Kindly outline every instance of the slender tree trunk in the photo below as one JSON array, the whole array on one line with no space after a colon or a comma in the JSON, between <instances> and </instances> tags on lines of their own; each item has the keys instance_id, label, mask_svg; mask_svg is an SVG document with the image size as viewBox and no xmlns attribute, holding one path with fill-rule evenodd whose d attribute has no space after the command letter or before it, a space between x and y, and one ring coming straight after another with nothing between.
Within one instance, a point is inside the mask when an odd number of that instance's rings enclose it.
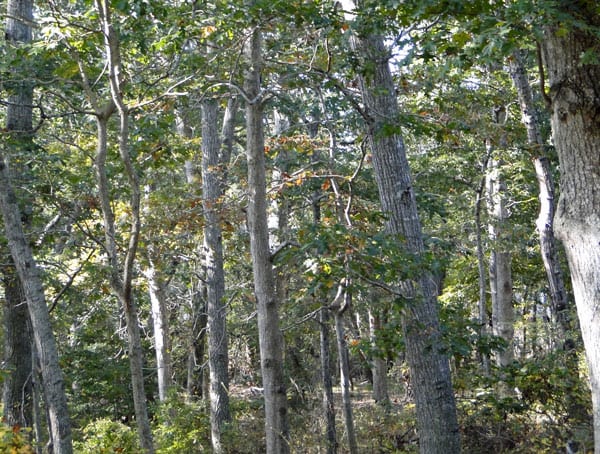
<instances>
[{"instance_id":1,"label":"slender tree trunk","mask_svg":"<svg viewBox=\"0 0 600 454\"><path fill-rule=\"evenodd\" d=\"M371 365L373 380L373 399L379 404L384 407L390 404L387 386L387 365L385 359L376 353L371 360ZM373 348L377 353L377 340L378 332L381 328L381 316L372 309L368 313L369 319L369 330L370 340Z\"/></svg>"},{"instance_id":2,"label":"slender tree trunk","mask_svg":"<svg viewBox=\"0 0 600 454\"><path fill-rule=\"evenodd\" d=\"M148 283L148 289L150 300L153 325L154 345L155 349L158 384L159 399L162 403L167 399L169 390L172 386L171 348L170 343L168 317L165 299L164 284L159 276L153 258L148 256L149 265L144 273ZM149 256L153 253L149 251Z\"/></svg>"},{"instance_id":3,"label":"slender tree trunk","mask_svg":"<svg viewBox=\"0 0 600 454\"><path fill-rule=\"evenodd\" d=\"M558 255L558 250L554 236L555 194L554 184L549 160L545 152L546 144L541 132L539 114L534 104L532 91L521 51L515 51L510 60L510 74L517 91L523 123L526 127L529 147L534 163L539 189L540 211L536 222L539 238L541 254L549 285L552 314L561 332L563 343L568 339L570 328L570 319L568 309L568 299Z\"/></svg>"},{"instance_id":4,"label":"slender tree trunk","mask_svg":"<svg viewBox=\"0 0 600 454\"><path fill-rule=\"evenodd\" d=\"M488 226L491 247L489 267L492 308L492 323L493 333L504 340L507 344L505 349L497 353L496 362L501 367L508 366L514 359L514 324L515 318L513 306L512 277L511 269L512 255L507 250L506 226L508 215L505 205L505 185L501 177L500 162L492 157L490 159L488 172L486 177L487 203L489 221ZM491 150L488 150L487 154L491 156ZM488 147L492 147L489 140Z\"/></svg>"},{"instance_id":5,"label":"slender tree trunk","mask_svg":"<svg viewBox=\"0 0 600 454\"><path fill-rule=\"evenodd\" d=\"M598 87L600 76L600 67L595 59L594 49L600 48L600 39L594 31L600 23L600 13L595 2L576 1L559 4L560 12L568 15L577 13L577 19L565 26L572 28L564 33L566 27L552 24L546 28L544 39L545 60L548 67L552 113L551 121L554 141L558 154L561 173L560 196L555 219L555 230L565 249L570 270L574 295L588 363L591 386L594 418L595 452L600 454L600 232L600 129L598 121L600 109L600 98ZM595 28L593 30L576 28L576 20ZM591 51L593 61L585 61Z\"/></svg>"},{"instance_id":6,"label":"slender tree trunk","mask_svg":"<svg viewBox=\"0 0 600 454\"><path fill-rule=\"evenodd\" d=\"M478 276L479 289L478 312L478 318L480 330L479 333L480 338L483 338L489 334L489 320L487 306L487 284L485 264L485 256L482 237L482 230L483 230L481 218L482 207L484 198L484 193L488 162L489 162L489 156L487 153L482 165L482 173L484 174L477 190L475 206L476 252L477 250ZM488 353L482 353L481 358L482 366L485 374L490 374L490 358Z\"/></svg>"},{"instance_id":7,"label":"slender tree trunk","mask_svg":"<svg viewBox=\"0 0 600 454\"><path fill-rule=\"evenodd\" d=\"M334 312L335 328L338 350L340 373L340 382L344 420L347 434L349 450L350 454L358 454L358 448L354 426L351 396L351 387L348 348L346 341L344 321L344 313L350 306L351 297L346 286L342 284L338 288L337 296L330 307Z\"/></svg>"},{"instance_id":8,"label":"slender tree trunk","mask_svg":"<svg viewBox=\"0 0 600 454\"><path fill-rule=\"evenodd\" d=\"M248 168L248 221L258 319L261 366L265 404L265 421L267 450L268 454L289 453L289 431L287 419L287 407L286 388L283 371L283 338L279 327L278 302L276 297L274 276L270 254L266 206L266 187L263 121L263 111L260 80L260 74L262 63L262 39L259 29L254 29L249 37L246 50L248 69L245 76L244 87L248 99L246 103L246 117L247 139L246 149Z\"/></svg>"},{"instance_id":9,"label":"slender tree trunk","mask_svg":"<svg viewBox=\"0 0 600 454\"><path fill-rule=\"evenodd\" d=\"M373 157L373 165L383 211L388 214L386 229L391 235L396 235L408 252L419 255L424 252L423 238L403 140L399 133L387 133L387 126L398 120L399 111L395 95L395 89L388 63L390 54L384 46L382 37L373 35L360 38L353 37L354 45L362 61L364 72L360 77L360 85L365 107L364 114L368 123L368 135ZM402 290L407 302L403 322L406 356L410 369L415 399L420 441L420 451L425 454L447 454L461 451L455 403L448 360L441 348L436 289L432 276L424 269L413 281L402 283Z\"/></svg>"},{"instance_id":10,"label":"slender tree trunk","mask_svg":"<svg viewBox=\"0 0 600 454\"><path fill-rule=\"evenodd\" d=\"M96 161L100 201L104 219L105 244L110 266L110 283L123 308L127 327L132 389L138 432L142 449L150 454L154 452L152 435L149 420L144 386L143 367L143 358L137 305L135 301L132 288L135 262L139 241L141 224L140 217L140 186L136 170L131 159L129 149L129 110L123 99L122 74L119 40L112 23L109 6L105 0L97 0L96 4L104 37L109 77L110 88L113 104L119 116L119 154L123 164L131 193L129 202L130 218L129 241L121 264L119 259L115 235L114 214L110 203L108 183L105 166L107 151L107 121L112 111L111 105L104 115L97 113L98 137L98 147Z\"/></svg>"},{"instance_id":11,"label":"slender tree trunk","mask_svg":"<svg viewBox=\"0 0 600 454\"><path fill-rule=\"evenodd\" d=\"M220 442L223 425L231 419L229 407L228 346L226 323L225 288L225 281L220 210L222 205L223 189L222 176L224 172L223 165L219 160L221 144L217 128L218 105L215 99L205 99L202 103L202 172L204 224L204 249L206 273L208 329L208 345L210 378L211 440L214 453L220 453L224 450Z\"/></svg>"},{"instance_id":12,"label":"slender tree trunk","mask_svg":"<svg viewBox=\"0 0 600 454\"><path fill-rule=\"evenodd\" d=\"M328 309L323 307L319 313L320 339L321 361L321 369L323 388L323 406L326 424L325 428L326 448L326 453L331 454L336 453L338 447L335 420L335 407L334 400L331 361L329 314Z\"/></svg>"}]
</instances>

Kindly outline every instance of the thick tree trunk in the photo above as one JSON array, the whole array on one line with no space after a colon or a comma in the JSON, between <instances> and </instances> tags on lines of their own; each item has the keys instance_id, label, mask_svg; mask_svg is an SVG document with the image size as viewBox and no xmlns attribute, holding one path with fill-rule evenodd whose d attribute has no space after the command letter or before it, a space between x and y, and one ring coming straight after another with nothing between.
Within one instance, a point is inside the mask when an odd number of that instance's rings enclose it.
<instances>
[{"instance_id":1,"label":"thick tree trunk","mask_svg":"<svg viewBox=\"0 0 600 454\"><path fill-rule=\"evenodd\" d=\"M545 32L544 47L549 76L553 137L559 158L561 174L561 191L555 219L555 231L565 248L570 270L576 304L588 363L591 386L594 417L595 452L600 454L600 228L600 125L598 113L600 109L600 95L598 84L600 77L600 67L595 59L596 51L600 46L600 39L593 31L577 29L574 21L584 21L591 27L600 27L600 14L595 2L577 1L561 4L565 14L577 14L576 19L565 27L573 27L564 34L565 26L549 26ZM591 51L593 61L585 61Z\"/></svg>"},{"instance_id":2,"label":"thick tree trunk","mask_svg":"<svg viewBox=\"0 0 600 454\"><path fill-rule=\"evenodd\" d=\"M506 226L508 215L505 205L505 185L501 177L500 162L491 156L486 177L487 203L489 221L488 228L491 245L489 264L489 271L492 307L492 324L493 334L503 339L506 343L506 348L496 353L496 362L501 367L509 365L514 359L514 324L515 318L513 306L512 277L511 268L512 258L511 253L507 251ZM488 156L492 153L488 148Z\"/></svg>"},{"instance_id":3,"label":"thick tree trunk","mask_svg":"<svg viewBox=\"0 0 600 454\"><path fill-rule=\"evenodd\" d=\"M32 337L27 306L16 268L7 248L3 247L2 254L7 256L2 267L2 277L5 298L4 317L4 367L11 372L4 378L2 395L3 417L8 425L32 426ZM14 91L9 95L6 113L6 129L10 134L11 150L7 150L7 155L17 157L16 163L26 161L23 157L31 154L32 144L32 116L33 84L28 79L31 75L23 72L20 68L10 68L15 81L21 81ZM32 38L31 32L33 4L32 0L8 0L5 33L5 39L9 45L17 47L22 44L31 42ZM29 211L30 206L26 206L24 211ZM21 206L24 202L19 194ZM28 216L22 216L27 218L25 229L28 224ZM31 205L29 200L25 205Z\"/></svg>"},{"instance_id":4,"label":"thick tree trunk","mask_svg":"<svg viewBox=\"0 0 600 454\"><path fill-rule=\"evenodd\" d=\"M210 410L212 447L215 453L221 453L223 449L221 442L221 433L224 424L231 419L229 407L228 346L226 323L225 281L220 210L222 203L223 191L222 176L224 172L219 157L221 142L218 132L218 105L215 99L207 99L202 102L202 171L204 226L204 261L206 269L209 368L210 378Z\"/></svg>"},{"instance_id":5,"label":"thick tree trunk","mask_svg":"<svg viewBox=\"0 0 600 454\"><path fill-rule=\"evenodd\" d=\"M369 129L368 134L373 156L373 165L383 211L387 214L386 228L389 233L397 236L408 252L418 255L424 252L422 233L403 140L398 132L386 132L394 121L398 121L399 111L395 95L395 89L388 63L390 55L379 36L369 36L361 39L355 38L355 45L363 62L363 74L359 77ZM403 292L407 302L403 325L407 361L410 369L415 399L420 441L420 451L425 454L446 454L460 452L460 440L448 358L442 353L436 290L431 274L425 270L412 281L403 283Z\"/></svg>"},{"instance_id":6,"label":"thick tree trunk","mask_svg":"<svg viewBox=\"0 0 600 454\"><path fill-rule=\"evenodd\" d=\"M286 388L283 371L283 338L279 327L278 302L276 297L274 276L269 247L269 240L266 207L266 186L262 99L260 83L260 74L262 63L262 38L259 30L253 30L248 40L246 52L249 67L245 75L244 88L248 99L246 103L246 116L247 138L246 150L248 167L248 222L257 308L262 376L265 402L265 421L267 450L268 454L279 454L289 452L289 431L287 419L287 405Z\"/></svg>"},{"instance_id":7,"label":"thick tree trunk","mask_svg":"<svg viewBox=\"0 0 600 454\"><path fill-rule=\"evenodd\" d=\"M31 333L28 310L22 287L15 268L11 258L4 259L10 264L3 266L3 275L4 297L6 304L4 319L4 358L3 367L10 372L3 379L2 405L4 422L11 426L18 425L22 427L32 427L33 423L32 390L33 379Z\"/></svg>"},{"instance_id":8,"label":"thick tree trunk","mask_svg":"<svg viewBox=\"0 0 600 454\"><path fill-rule=\"evenodd\" d=\"M521 51L515 51L510 60L510 74L517 91L523 123L527 131L528 143L533 160L538 181L540 208L536 224L539 236L540 250L548 281L550 294L552 314L560 330L563 343L568 339L570 328L570 319L568 309L568 299L558 255L558 251L554 235L555 195L554 184L549 160L545 152L546 144L541 132L539 115L534 104L532 91Z\"/></svg>"}]
</instances>

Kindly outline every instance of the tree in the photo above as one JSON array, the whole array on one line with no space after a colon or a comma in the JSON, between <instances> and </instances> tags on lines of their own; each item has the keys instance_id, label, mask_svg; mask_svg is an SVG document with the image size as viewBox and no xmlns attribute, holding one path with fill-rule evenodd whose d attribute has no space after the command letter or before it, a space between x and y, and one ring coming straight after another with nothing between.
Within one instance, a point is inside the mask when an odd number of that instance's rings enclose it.
<instances>
[{"instance_id":1,"label":"tree","mask_svg":"<svg viewBox=\"0 0 600 454\"><path fill-rule=\"evenodd\" d=\"M143 360L137 305L134 298L132 286L135 260L138 247L141 227L140 216L140 188L138 176L131 159L129 148L129 108L124 101L122 65L119 39L112 21L110 7L106 1L96 0L96 6L104 39L111 96L111 100L104 109L96 109L98 136L96 163L99 196L104 222L106 251L110 268L109 283L121 303L126 319L133 398L141 446L148 453L154 452L144 387ZM110 199L110 194L105 166L107 154L107 123L110 116L116 109L119 119L119 154L124 166L131 193L129 206L131 219L128 243L122 263L120 263L116 239L115 218Z\"/></svg>"},{"instance_id":2,"label":"tree","mask_svg":"<svg viewBox=\"0 0 600 454\"><path fill-rule=\"evenodd\" d=\"M223 427L231 418L229 407L228 343L226 322L225 281L221 221L221 215L225 184L225 168L229 160L234 124L236 102L233 98L228 105L223 124L224 135L220 138L218 131L218 105L216 99L208 98L202 101L202 198L205 222L204 227L204 261L206 270L208 345L210 384L211 439L214 452L222 453L221 434Z\"/></svg>"},{"instance_id":3,"label":"tree","mask_svg":"<svg viewBox=\"0 0 600 454\"><path fill-rule=\"evenodd\" d=\"M529 150L533 158L536 174L538 180L540 208L536 222L539 238L541 254L548 281L553 313L562 335L563 342L567 340L570 324L568 309L568 298L558 254L558 248L554 234L554 218L556 210L555 190L550 161L546 152L547 146L542 134L540 116L535 104L525 64L525 56L523 50L516 50L509 58L509 71L518 96L522 118L522 122L526 128Z\"/></svg>"},{"instance_id":4,"label":"tree","mask_svg":"<svg viewBox=\"0 0 600 454\"><path fill-rule=\"evenodd\" d=\"M411 177L402 136L391 124L399 118L399 111L395 95L395 88L388 63L390 55L384 45L382 36L367 32L354 36L356 50L361 62L359 77L365 111L364 116L367 123L369 143L373 154L373 164L383 212L387 214L386 229L389 234L396 236L408 252L418 257L424 253L424 245ZM441 345L436 289L431 274L426 270L421 270L420 275L401 284L401 293L406 305L403 327L407 361L409 365L414 391L420 440L420 451L427 454L460 452L460 442L454 397L448 360Z\"/></svg>"},{"instance_id":5,"label":"tree","mask_svg":"<svg viewBox=\"0 0 600 454\"><path fill-rule=\"evenodd\" d=\"M266 206L265 148L263 126L263 104L265 100L260 82L262 63L262 38L260 28L254 27L250 32L245 51L248 66L244 78L244 89L246 98L246 152L248 167L248 223L254 279L254 288L257 306L261 367L265 404L265 420L267 453L272 454L289 452L289 429L287 419L287 400L283 369L283 343L279 325L278 305L273 269L270 252Z\"/></svg>"},{"instance_id":6,"label":"tree","mask_svg":"<svg viewBox=\"0 0 600 454\"><path fill-rule=\"evenodd\" d=\"M600 109L600 97L598 93L598 81L600 77L600 65L598 61L600 12L594 2L578 1L567 4L558 2L554 5L556 16L549 15L551 21L544 31L543 45L545 61L548 69L549 97L552 112L551 121L553 138L558 154L561 172L560 185L561 190L555 218L555 232L565 249L570 270L572 283L589 369L594 417L595 452L600 454L600 322L600 246L600 172L600 129L598 125L598 113Z\"/></svg>"},{"instance_id":7,"label":"tree","mask_svg":"<svg viewBox=\"0 0 600 454\"><path fill-rule=\"evenodd\" d=\"M24 427L32 426L32 338L27 305L22 303L24 299L22 286L9 251L2 247L6 265L2 266L2 277L6 306L4 310L4 318L5 366L10 372L3 381L2 401L3 405L3 416L6 422L11 425L19 424ZM18 161L32 152L33 85L29 77L19 81L20 73L29 70L26 66L20 69L18 65L11 70L14 87L8 101L6 112L6 127L7 137L12 149L10 155ZM16 50L24 44L30 43L32 39L33 1L14 0L8 1L5 32L7 42ZM23 219L30 225L30 215L24 215ZM19 166L24 176L27 170L21 165ZM22 192L19 201L24 204ZM27 206L24 211L29 211L31 206Z\"/></svg>"}]
</instances>

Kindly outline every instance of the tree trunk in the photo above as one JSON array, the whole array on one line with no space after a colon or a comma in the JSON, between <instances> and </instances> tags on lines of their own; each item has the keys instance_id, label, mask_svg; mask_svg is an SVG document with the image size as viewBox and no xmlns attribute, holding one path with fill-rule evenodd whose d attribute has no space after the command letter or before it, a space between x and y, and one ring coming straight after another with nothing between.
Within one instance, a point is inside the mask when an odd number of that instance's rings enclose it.
<instances>
[{"instance_id":1,"label":"tree trunk","mask_svg":"<svg viewBox=\"0 0 600 454\"><path fill-rule=\"evenodd\" d=\"M568 309L568 299L558 255L558 251L554 235L555 195L555 189L549 160L545 152L546 144L541 132L539 115L534 104L532 91L521 51L515 51L510 60L510 74L517 91L523 123L527 131L528 143L533 160L538 181L540 208L536 224L539 237L540 249L549 285L552 314L561 332L563 343L568 339L570 328L570 319Z\"/></svg>"},{"instance_id":2,"label":"tree trunk","mask_svg":"<svg viewBox=\"0 0 600 454\"><path fill-rule=\"evenodd\" d=\"M479 288L478 309L479 335L481 339L489 334L489 320L487 306L487 283L485 265L485 256L482 237L482 230L483 230L481 218L482 207L484 198L484 193L489 156L487 153L482 165L482 170L483 176L477 189L475 207L476 252L478 267L478 278ZM481 358L483 370L486 375L490 373L490 358L488 353L482 351Z\"/></svg>"},{"instance_id":3,"label":"tree trunk","mask_svg":"<svg viewBox=\"0 0 600 454\"><path fill-rule=\"evenodd\" d=\"M0 151L0 209L2 213L8 244L27 304L28 316L20 297L15 293L9 302L15 302L19 299L16 307L18 311L10 314L9 318L18 321L19 325L13 325L11 329L20 331L19 339L13 338L16 342L23 343L21 353L28 356L20 358L19 362L24 368L17 367L12 386L17 386L16 379L24 379L18 394L10 397L9 406L5 411L12 412L16 400L24 399L20 406L30 419L32 415L31 406L31 385L32 363L31 342L27 335L28 317L31 322L35 343L39 355L49 417L48 421L53 449L56 454L72 453L72 436L62 373L60 368L57 348L46 303L42 280L22 225L23 214L18 204L18 198L12 182L13 178L8 163L7 156L11 155L6 148L6 141ZM21 79L21 84L9 98L6 116L6 130L15 132L13 136L20 152L30 153L32 124L32 101L33 87L26 74L18 73L16 79ZM31 42L31 26L33 22L33 2L28 0L10 0L8 4L8 10L5 34L7 42L17 44ZM11 289L20 294L21 290L16 286ZM14 179L19 180L21 175L16 175ZM15 278L10 278L13 284Z\"/></svg>"},{"instance_id":4,"label":"tree trunk","mask_svg":"<svg viewBox=\"0 0 600 454\"><path fill-rule=\"evenodd\" d=\"M422 233L403 140L398 132L385 132L394 121L398 121L399 111L395 95L395 89L388 63L390 56L380 36L368 36L354 41L363 65L363 73L360 77L360 86L365 106L365 116L368 123L368 135L373 157L373 165L383 211L387 213L386 230L400 240L407 251L418 256L424 252ZM407 361L410 369L415 399L420 441L420 451L425 454L446 454L460 452L460 440L448 359L442 351L439 326L436 289L431 274L424 269L413 281L402 283L402 290L407 302L403 325Z\"/></svg>"},{"instance_id":5,"label":"tree trunk","mask_svg":"<svg viewBox=\"0 0 600 454\"><path fill-rule=\"evenodd\" d=\"M321 369L323 388L323 406L326 424L325 427L326 449L327 454L332 454L336 453L338 447L335 420L335 410L331 363L331 358L329 316L329 310L323 306L319 312L320 316L319 320L320 334Z\"/></svg>"},{"instance_id":6,"label":"tree trunk","mask_svg":"<svg viewBox=\"0 0 600 454\"><path fill-rule=\"evenodd\" d=\"M56 454L72 453L72 436L62 373L60 368L58 352L46 303L42 280L30 246L26 238L21 221L21 213L17 202L17 198L12 186L10 172L4 156L0 152L0 208L4 221L4 226L10 250L22 284L30 315L36 348L39 354L45 390L46 402L49 414L49 425L51 430L53 449Z\"/></svg>"},{"instance_id":7,"label":"tree trunk","mask_svg":"<svg viewBox=\"0 0 600 454\"><path fill-rule=\"evenodd\" d=\"M222 166L226 164L219 161L221 142L217 129L218 125L217 119L218 107L215 99L205 99L202 103L202 173L204 225L204 261L206 270L209 369L210 377L210 411L212 448L215 453L221 453L223 449L221 442L221 433L224 424L231 419L229 407L228 346L226 323L225 284L221 222L221 211L223 192L222 176L224 172Z\"/></svg>"},{"instance_id":8,"label":"tree trunk","mask_svg":"<svg viewBox=\"0 0 600 454\"><path fill-rule=\"evenodd\" d=\"M387 386L387 365L385 359L381 355L377 354L377 340L378 332L381 328L381 319L379 313L376 313L374 309L370 309L368 314L369 318L369 330L370 340L375 353L372 357L371 361L371 365L373 381L373 399L382 406L387 406L390 404ZM377 302L376 298L373 302Z\"/></svg>"},{"instance_id":9,"label":"tree trunk","mask_svg":"<svg viewBox=\"0 0 600 454\"><path fill-rule=\"evenodd\" d=\"M2 395L3 417L8 425L32 426L32 336L27 305L23 293L22 286L8 248L2 247L2 256L6 256L2 270L5 300L4 317L4 367L11 372L4 378ZM33 84L28 80L29 74L17 67L10 70L18 86L9 96L6 112L6 129L10 134L11 150L7 150L7 155L18 157L13 162L24 162L32 152L32 114ZM7 13L5 25L5 38L8 45L16 47L31 42L32 38L31 32L33 4L32 0L9 0L7 7ZM29 217L22 212L26 229L29 223ZM29 212L31 203L27 201L23 211ZM24 202L23 197L19 194L21 206ZM26 169L21 169L21 173L25 174Z\"/></svg>"},{"instance_id":10,"label":"tree trunk","mask_svg":"<svg viewBox=\"0 0 600 454\"><path fill-rule=\"evenodd\" d=\"M269 247L269 240L266 207L266 179L263 125L263 111L260 81L260 74L262 63L262 38L259 30L254 29L249 37L246 50L248 69L245 76L244 87L247 96L246 109L247 142L246 148L248 171L248 222L257 308L262 377L264 390L267 454L279 454L289 452L289 431L287 419L287 406L286 389L283 371L283 338L279 327L278 302L276 297L274 276Z\"/></svg>"},{"instance_id":11,"label":"tree trunk","mask_svg":"<svg viewBox=\"0 0 600 454\"><path fill-rule=\"evenodd\" d=\"M572 28L565 33L565 26L551 25L545 31L544 43L545 59L548 67L552 113L551 121L554 141L558 154L561 173L561 191L555 219L555 232L565 248L571 274L572 284L588 363L591 386L594 418L595 452L600 454L600 321L600 228L600 126L598 114L600 110L600 96L598 90L600 71L594 50L600 48L600 39L594 31L576 28L575 21L583 21L591 27L600 26L600 14L595 2L577 1L559 4L565 15L577 13L577 18L566 24ZM586 62L586 56L594 60Z\"/></svg>"},{"instance_id":12,"label":"tree trunk","mask_svg":"<svg viewBox=\"0 0 600 454\"><path fill-rule=\"evenodd\" d=\"M508 242L506 235L506 226L508 215L505 205L505 185L501 177L500 162L491 156L486 177L487 203L489 221L488 228L491 245L489 268L492 308L492 324L493 334L503 339L507 345L502 351L497 352L496 359L498 366L503 367L508 366L514 359L514 324L515 318L513 306L512 278L511 267L512 258L511 253L506 250ZM492 153L488 148L488 156ZM487 147L491 147L490 140Z\"/></svg>"},{"instance_id":13,"label":"tree trunk","mask_svg":"<svg viewBox=\"0 0 600 454\"><path fill-rule=\"evenodd\" d=\"M352 406L350 391L351 389L348 347L346 341L344 321L344 313L349 307L351 297L346 287L343 284L338 287L337 295L334 302L330 306L334 313L335 327L338 350L340 373L340 384L342 399L342 404L344 419L348 440L349 450L350 454L358 454L358 448L354 426Z\"/></svg>"},{"instance_id":14,"label":"tree trunk","mask_svg":"<svg viewBox=\"0 0 600 454\"><path fill-rule=\"evenodd\" d=\"M32 386L33 381L31 331L27 306L22 287L11 258L4 259L9 263L3 267L4 298L6 302L4 321L4 358L3 367L10 372L4 376L2 398L4 422L11 426L18 425L22 427L33 427Z\"/></svg>"},{"instance_id":15,"label":"tree trunk","mask_svg":"<svg viewBox=\"0 0 600 454\"><path fill-rule=\"evenodd\" d=\"M150 299L156 360L159 399L162 403L167 399L169 390L172 384L171 350L169 332L168 317L165 300L164 285L158 274L154 261L151 256L151 250L148 255L149 267L145 270L145 274L148 284L148 290Z\"/></svg>"},{"instance_id":16,"label":"tree trunk","mask_svg":"<svg viewBox=\"0 0 600 454\"><path fill-rule=\"evenodd\" d=\"M129 149L129 111L123 99L120 48L118 37L113 26L109 7L106 1L97 0L96 4L104 37L112 104L107 107L104 112L97 112L98 139L96 165L100 203L103 215L105 235L105 246L110 268L109 277L111 287L121 303L125 316L128 338L128 355L130 364L132 391L138 432L142 449L148 453L154 453L152 434L149 420L144 386L143 367L143 359L138 312L132 288L135 262L139 241L141 224L140 217L140 186L136 170L131 159ZM116 241L114 216L110 200L108 182L105 166L107 151L107 122L114 108L119 114L119 139L118 148L120 157L123 164L131 193L129 202L130 218L129 240L125 250L125 255L121 263Z\"/></svg>"}]
</instances>

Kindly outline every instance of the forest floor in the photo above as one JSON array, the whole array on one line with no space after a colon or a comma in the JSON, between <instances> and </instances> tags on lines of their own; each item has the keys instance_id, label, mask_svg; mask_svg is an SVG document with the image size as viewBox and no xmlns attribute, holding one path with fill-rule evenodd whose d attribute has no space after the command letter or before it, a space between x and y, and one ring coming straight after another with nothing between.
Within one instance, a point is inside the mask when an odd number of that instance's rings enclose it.
<instances>
[{"instance_id":1,"label":"forest floor","mask_svg":"<svg viewBox=\"0 0 600 454\"><path fill-rule=\"evenodd\" d=\"M464 453L473 454L529 453L536 454L563 452L575 433L579 453L588 454L590 445L590 426L567 428L558 419L532 411L515 412L498 410L497 404L462 397L457 400L463 449ZM351 393L354 422L358 446L360 454L408 453L418 453L418 440L414 410L414 405L404 390L391 390L389 405L383 406L372 400L370 384L366 382L355 385ZM289 417L291 441L291 451L295 453L318 454L325 453L325 418L320 391L302 395L295 393L289 399ZM236 434L233 441L231 453L241 454L262 452L264 445L262 412L263 408L262 389L254 387L233 386L231 392ZM343 454L349 452L347 438L342 411L341 391L337 387L334 391L335 401L337 438L339 445L338 453Z\"/></svg>"}]
</instances>

